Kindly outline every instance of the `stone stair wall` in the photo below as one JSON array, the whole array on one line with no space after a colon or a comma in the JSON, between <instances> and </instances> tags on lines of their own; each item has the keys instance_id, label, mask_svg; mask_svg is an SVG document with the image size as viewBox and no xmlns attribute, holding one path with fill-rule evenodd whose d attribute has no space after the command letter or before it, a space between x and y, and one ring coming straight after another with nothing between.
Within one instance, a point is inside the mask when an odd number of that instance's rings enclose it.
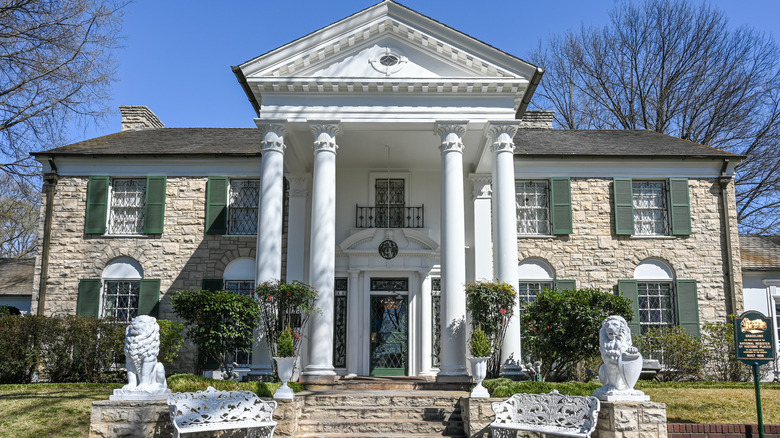
<instances>
[{"instance_id":1,"label":"stone stair wall","mask_svg":"<svg viewBox=\"0 0 780 438\"><path fill-rule=\"evenodd\" d=\"M463 422L458 401L460 397L466 397L467 393L435 391L345 391L326 394L310 394L305 397L298 423L298 437L344 437L348 436L419 437L447 436L452 437L464 437Z\"/></svg>"}]
</instances>

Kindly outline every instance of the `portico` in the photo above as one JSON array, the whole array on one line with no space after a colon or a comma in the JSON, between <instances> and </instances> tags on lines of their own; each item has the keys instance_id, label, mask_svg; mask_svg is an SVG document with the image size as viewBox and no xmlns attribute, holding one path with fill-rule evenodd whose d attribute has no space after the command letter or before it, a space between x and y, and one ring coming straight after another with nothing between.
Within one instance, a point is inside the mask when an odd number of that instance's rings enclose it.
<instances>
[{"instance_id":1,"label":"portico","mask_svg":"<svg viewBox=\"0 0 780 438\"><path fill-rule=\"evenodd\" d=\"M303 358L303 379L312 382L331 382L337 375L356 374L436 375L440 381L460 381L468 378L466 363L468 331L464 291L466 282L494 278L513 284L517 281L516 225L514 215L514 169L512 137L532 91L531 80L539 73L534 67L393 2L385 1L233 69L258 112L257 126L264 132L257 261L257 283L283 278L311 283L319 292L317 305L323 312L310 318L308 346ZM519 326L513 321L505 350L508 374L519 355ZM254 354L254 372L264 373L267 355Z\"/></svg>"}]
</instances>

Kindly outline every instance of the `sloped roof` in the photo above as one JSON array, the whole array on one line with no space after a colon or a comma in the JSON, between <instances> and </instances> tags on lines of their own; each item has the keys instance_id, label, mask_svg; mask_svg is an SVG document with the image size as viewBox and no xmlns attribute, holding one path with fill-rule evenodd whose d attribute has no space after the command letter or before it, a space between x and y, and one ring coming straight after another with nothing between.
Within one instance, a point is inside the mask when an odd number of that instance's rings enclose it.
<instances>
[{"instance_id":1,"label":"sloped roof","mask_svg":"<svg viewBox=\"0 0 780 438\"><path fill-rule=\"evenodd\" d=\"M520 129L515 136L515 154L533 157L567 157L584 156L617 157L624 156L658 158L668 157L673 158L713 158L726 157L741 158L741 156L660 133L644 130L580 130Z\"/></svg>"},{"instance_id":2,"label":"sloped roof","mask_svg":"<svg viewBox=\"0 0 780 438\"><path fill-rule=\"evenodd\" d=\"M625 156L655 158L742 158L740 156L656 132L640 130L576 130L520 129L515 136L515 154L531 157L555 157L559 158L591 156L606 157L620 157ZM36 156L68 156L177 155L236 155L259 156L262 137L259 129L253 128L160 128L125 131L80 142L47 151L32 153Z\"/></svg>"},{"instance_id":3,"label":"sloped roof","mask_svg":"<svg viewBox=\"0 0 780 438\"><path fill-rule=\"evenodd\" d=\"M752 271L775 270L780 270L780 236L776 235L740 235L740 249L742 270Z\"/></svg>"},{"instance_id":4,"label":"sloped roof","mask_svg":"<svg viewBox=\"0 0 780 438\"><path fill-rule=\"evenodd\" d=\"M159 128L157 129L144 129L132 131L124 131L80 142L47 151L32 153L36 156L59 155L71 155L75 156L92 155L110 156L123 155L234 155L260 156L261 131L256 128Z\"/></svg>"},{"instance_id":5,"label":"sloped roof","mask_svg":"<svg viewBox=\"0 0 780 438\"><path fill-rule=\"evenodd\" d=\"M35 259L31 258L20 259L0 258L0 295L32 295L33 289L33 282Z\"/></svg>"}]
</instances>

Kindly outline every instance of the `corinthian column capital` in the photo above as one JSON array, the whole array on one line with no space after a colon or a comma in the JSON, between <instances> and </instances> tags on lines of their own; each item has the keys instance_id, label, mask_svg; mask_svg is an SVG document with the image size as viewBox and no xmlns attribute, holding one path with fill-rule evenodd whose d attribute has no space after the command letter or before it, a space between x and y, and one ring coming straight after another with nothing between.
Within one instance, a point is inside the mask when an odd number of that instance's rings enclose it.
<instances>
[{"instance_id":1,"label":"corinthian column capital","mask_svg":"<svg viewBox=\"0 0 780 438\"><path fill-rule=\"evenodd\" d=\"M339 121L309 121L309 126L314 136L314 141L313 145L315 153L322 151L331 152L335 154L338 147L336 143L336 137L341 131L341 126Z\"/></svg>"},{"instance_id":2,"label":"corinthian column capital","mask_svg":"<svg viewBox=\"0 0 780 438\"><path fill-rule=\"evenodd\" d=\"M516 133L519 126L519 121L493 121L488 123L487 130L487 137L491 152L496 153L506 151L514 152L514 136Z\"/></svg>"},{"instance_id":3,"label":"corinthian column capital","mask_svg":"<svg viewBox=\"0 0 780 438\"><path fill-rule=\"evenodd\" d=\"M435 133L439 135L441 139L440 150L443 153L453 151L458 152L462 152L464 147L463 141L467 128L468 121L436 121L434 129Z\"/></svg>"},{"instance_id":4,"label":"corinthian column capital","mask_svg":"<svg viewBox=\"0 0 780 438\"><path fill-rule=\"evenodd\" d=\"M283 152L286 147L284 143L284 138L288 133L286 128L287 120L282 119L276 120L255 119L255 123L262 133L261 149L263 152L270 151Z\"/></svg>"}]
</instances>

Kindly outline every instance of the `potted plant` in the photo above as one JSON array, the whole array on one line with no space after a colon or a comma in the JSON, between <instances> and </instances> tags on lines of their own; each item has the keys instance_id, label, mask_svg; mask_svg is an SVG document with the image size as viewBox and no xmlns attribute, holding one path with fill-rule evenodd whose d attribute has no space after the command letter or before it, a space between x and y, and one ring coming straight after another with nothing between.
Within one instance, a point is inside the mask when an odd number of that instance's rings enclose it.
<instances>
[{"instance_id":1,"label":"potted plant","mask_svg":"<svg viewBox=\"0 0 780 438\"><path fill-rule=\"evenodd\" d=\"M292 377L302 343L304 331L309 317L312 313L319 312L314 303L317 297L317 291L309 285L296 281L289 283L277 281L263 283L256 288L256 295L260 304L263 335L269 350L276 363L278 377L285 383L273 397L278 398L293 398L293 393L286 384ZM290 364L288 372L287 364Z\"/></svg>"},{"instance_id":2,"label":"potted plant","mask_svg":"<svg viewBox=\"0 0 780 438\"><path fill-rule=\"evenodd\" d=\"M503 341L509 321L513 314L516 297L516 292L510 284L492 281L480 281L471 283L466 286L466 307L470 313L472 330L479 328L483 331L487 338L490 348L489 354L490 358L487 363L487 377L498 377L502 365L500 360Z\"/></svg>"},{"instance_id":3,"label":"potted plant","mask_svg":"<svg viewBox=\"0 0 780 438\"><path fill-rule=\"evenodd\" d=\"M491 347L486 335L481 327L477 327L472 334L469 346L472 356L468 358L471 365L472 377L477 384L470 394L471 398L488 398L489 394L485 387L481 385L486 376L488 361L491 355Z\"/></svg>"},{"instance_id":4,"label":"potted plant","mask_svg":"<svg viewBox=\"0 0 780 438\"><path fill-rule=\"evenodd\" d=\"M297 360L297 355L295 354L292 330L288 327L280 335L277 343L276 356L273 357L276 363L278 376L282 382L282 386L272 396L276 399L294 399L294 393L288 384L293 374Z\"/></svg>"}]
</instances>

